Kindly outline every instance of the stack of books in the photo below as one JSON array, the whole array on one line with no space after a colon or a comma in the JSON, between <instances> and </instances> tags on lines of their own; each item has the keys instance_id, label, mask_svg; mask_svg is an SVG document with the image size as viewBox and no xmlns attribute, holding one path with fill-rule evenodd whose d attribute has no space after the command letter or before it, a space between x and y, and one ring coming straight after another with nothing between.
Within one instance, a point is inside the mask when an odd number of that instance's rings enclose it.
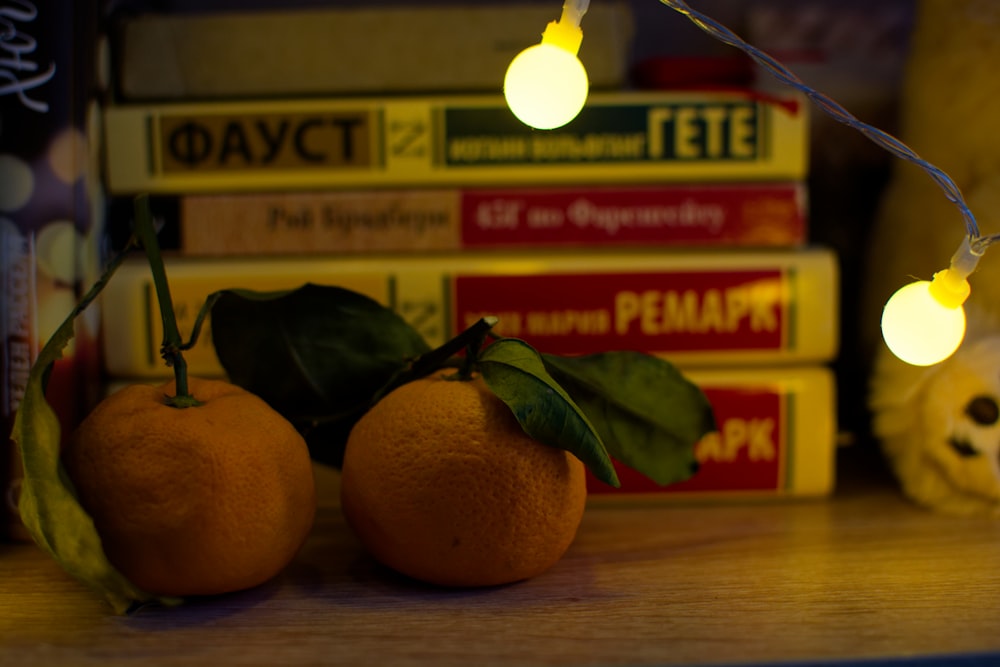
<instances>
[{"instance_id":1,"label":"stack of books","mask_svg":"<svg viewBox=\"0 0 1000 667\"><path fill-rule=\"evenodd\" d=\"M306 282L335 284L362 292L395 309L435 346L485 314L499 316L498 333L522 338L543 352L572 355L627 348L662 355L702 386L715 408L719 429L697 445L701 468L692 480L660 490L622 470L623 488L615 491L592 480L591 491L603 497L770 497L827 494L832 487L835 411L830 363L838 346L838 278L834 253L809 245L807 212L808 118L806 101L797 95L766 96L752 89L644 92L596 89L579 117L563 128L541 132L524 127L509 112L500 93L504 62L494 74L494 92L450 89L440 81L421 91L394 84L375 93L326 87L324 96L260 87L182 100L180 92L146 91L170 100L124 99L105 110L106 186L115 197L151 192L155 204L177 211L176 242L166 262L181 331L187 330L208 293L231 287L270 290L296 287ZM110 377L151 379L169 374L159 357L161 333L148 267L141 258L122 267L105 292L104 366ZM223 374L206 334L185 356L193 374ZM217 29L215 49L236 40L239 13L231 30ZM526 19L515 21L528 47L538 26ZM118 69L124 82L129 79L127 60ZM393 57L420 61L419 52ZM588 13L588 26L603 23Z\"/></svg>"}]
</instances>

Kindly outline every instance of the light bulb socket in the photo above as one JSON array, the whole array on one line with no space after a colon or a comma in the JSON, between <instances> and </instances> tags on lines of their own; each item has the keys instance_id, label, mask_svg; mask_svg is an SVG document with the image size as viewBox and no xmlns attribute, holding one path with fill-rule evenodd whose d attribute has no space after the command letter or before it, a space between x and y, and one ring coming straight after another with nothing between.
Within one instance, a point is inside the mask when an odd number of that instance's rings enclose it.
<instances>
[{"instance_id":1,"label":"light bulb socket","mask_svg":"<svg viewBox=\"0 0 1000 667\"><path fill-rule=\"evenodd\" d=\"M545 30L542 35L541 43L558 47L574 55L578 54L583 38L583 30L578 26L566 21L553 21L548 23Z\"/></svg>"},{"instance_id":2,"label":"light bulb socket","mask_svg":"<svg viewBox=\"0 0 1000 667\"><path fill-rule=\"evenodd\" d=\"M984 252L985 248L973 243L973 239L969 236L965 236L961 244L951 258L949 268L963 278L967 277L976 270L978 263Z\"/></svg>"},{"instance_id":3,"label":"light bulb socket","mask_svg":"<svg viewBox=\"0 0 1000 667\"><path fill-rule=\"evenodd\" d=\"M968 281L960 275L960 272L952 269L945 269L934 274L928 290L932 297L943 306L952 309L961 307L967 299L971 290Z\"/></svg>"}]
</instances>

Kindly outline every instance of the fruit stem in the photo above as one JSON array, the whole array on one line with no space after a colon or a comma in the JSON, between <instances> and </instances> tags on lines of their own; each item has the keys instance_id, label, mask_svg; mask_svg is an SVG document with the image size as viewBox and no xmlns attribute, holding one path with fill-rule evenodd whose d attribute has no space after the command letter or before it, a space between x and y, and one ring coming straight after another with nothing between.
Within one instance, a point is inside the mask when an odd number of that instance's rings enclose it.
<instances>
[{"instance_id":1,"label":"fruit stem","mask_svg":"<svg viewBox=\"0 0 1000 667\"><path fill-rule=\"evenodd\" d=\"M469 350L468 354L459 367L458 374L461 379L470 379L473 365L484 340L499 320L494 316L485 316L442 345L417 357L406 367L400 370L373 395L371 404L375 403L392 390L400 385L423 377L447 365L456 354L464 349Z\"/></svg>"},{"instance_id":2,"label":"fruit stem","mask_svg":"<svg viewBox=\"0 0 1000 667\"><path fill-rule=\"evenodd\" d=\"M176 395L167 399L168 405L181 408L196 406L201 404L190 393L188 386L187 365L181 350L183 342L177 325L165 269L157 239L150 207L148 194L135 197L134 204L135 228L134 233L145 251L151 271L159 305L163 328L163 339L160 350L166 364L174 369Z\"/></svg>"},{"instance_id":3,"label":"fruit stem","mask_svg":"<svg viewBox=\"0 0 1000 667\"><path fill-rule=\"evenodd\" d=\"M466 353L458 372L459 377L464 380L469 380L478 360L480 351L487 337L492 331L499 319L494 316L488 316L483 318L456 337L455 341L464 343Z\"/></svg>"},{"instance_id":4,"label":"fruit stem","mask_svg":"<svg viewBox=\"0 0 1000 667\"><path fill-rule=\"evenodd\" d=\"M478 353L486 338L498 321L496 316L484 316L441 346L421 356L411 365L408 375L414 378L421 377L444 365L450 359L464 348L467 352L458 370L459 377L466 380L471 379L472 370L478 357Z\"/></svg>"}]
</instances>

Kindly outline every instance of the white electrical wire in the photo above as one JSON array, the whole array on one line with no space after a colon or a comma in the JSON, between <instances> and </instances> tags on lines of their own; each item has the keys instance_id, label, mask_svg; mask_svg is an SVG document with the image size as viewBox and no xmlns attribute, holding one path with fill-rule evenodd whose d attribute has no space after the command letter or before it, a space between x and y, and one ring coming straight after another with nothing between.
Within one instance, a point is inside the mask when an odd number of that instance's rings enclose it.
<instances>
[{"instance_id":1,"label":"white electrical wire","mask_svg":"<svg viewBox=\"0 0 1000 667\"><path fill-rule=\"evenodd\" d=\"M990 244L1000 239L1000 234L983 236L974 216L965 201L959 188L944 171L923 159L901 141L891 135L861 121L832 99L808 86L782 64L764 52L746 42L730 30L713 19L689 7L684 0L659 0L665 5L685 16L706 33L724 43L738 48L760 65L779 81L802 92L820 109L838 121L855 129L879 146L897 157L915 164L924 169L943 191L947 199L957 207L965 222L967 237L952 259L952 268L964 277L974 270L978 260Z\"/></svg>"},{"instance_id":2,"label":"white electrical wire","mask_svg":"<svg viewBox=\"0 0 1000 667\"><path fill-rule=\"evenodd\" d=\"M590 4L589 0L566 0L563 6L560 22L567 22L576 27L580 27L582 18L588 9Z\"/></svg>"}]
</instances>

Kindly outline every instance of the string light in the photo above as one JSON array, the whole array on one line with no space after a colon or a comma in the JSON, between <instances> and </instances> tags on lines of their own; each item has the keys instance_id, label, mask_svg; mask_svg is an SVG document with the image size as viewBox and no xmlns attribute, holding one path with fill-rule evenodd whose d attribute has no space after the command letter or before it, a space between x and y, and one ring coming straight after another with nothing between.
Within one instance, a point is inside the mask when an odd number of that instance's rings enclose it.
<instances>
[{"instance_id":1,"label":"string light","mask_svg":"<svg viewBox=\"0 0 1000 667\"><path fill-rule=\"evenodd\" d=\"M883 337L888 348L899 358L913 365L926 366L939 363L955 352L964 338L966 322L963 304L971 291L967 278L978 259L966 241L956 253L949 268L934 274L932 281L922 280L911 283L897 290L885 305L881 322Z\"/></svg>"},{"instance_id":2,"label":"string light","mask_svg":"<svg viewBox=\"0 0 1000 667\"><path fill-rule=\"evenodd\" d=\"M902 360L915 365L930 365L944 360L959 347L965 332L965 318L963 305L970 292L967 278L975 270L981 256L992 243L1000 239L1000 234L982 236L974 216L965 201L959 188L945 172L922 158L900 140L887 133L861 121L835 101L807 85L785 66L764 52L746 42L722 24L688 6L684 0L660 0L661 3L685 16L699 28L717 40L741 50L780 82L801 92L817 107L837 121L856 130L892 155L921 167L942 190L946 198L957 207L965 222L966 233L948 268L935 273L931 281L923 280L904 286L891 297L883 310L882 323L883 338L891 351Z\"/></svg>"},{"instance_id":3,"label":"string light","mask_svg":"<svg viewBox=\"0 0 1000 667\"><path fill-rule=\"evenodd\" d=\"M711 36L744 52L779 81L802 92L820 109L836 120L855 129L892 155L920 166L939 186L948 200L956 205L965 222L966 233L948 268L936 273L931 281L917 281L900 288L889 300L884 309L881 323L884 340L891 351L902 360L915 365L930 365L948 358L960 345L965 332L965 318L963 305L969 294L968 276L974 271L982 254L1000 235L983 236L957 185L945 172L922 158L900 140L859 120L836 102L806 85L779 62L741 39L724 26L689 7L684 0L660 0L664 4L686 16L696 25Z\"/></svg>"},{"instance_id":4,"label":"string light","mask_svg":"<svg viewBox=\"0 0 1000 667\"><path fill-rule=\"evenodd\" d=\"M585 104L589 90L589 82L586 71L577 56L583 36L580 22L589 5L589 0L566 0L560 19L549 23L543 33L541 42L522 51L511 61L504 79L504 94L508 105L516 117L526 124L537 129L552 129L564 125L577 116Z\"/></svg>"}]
</instances>

